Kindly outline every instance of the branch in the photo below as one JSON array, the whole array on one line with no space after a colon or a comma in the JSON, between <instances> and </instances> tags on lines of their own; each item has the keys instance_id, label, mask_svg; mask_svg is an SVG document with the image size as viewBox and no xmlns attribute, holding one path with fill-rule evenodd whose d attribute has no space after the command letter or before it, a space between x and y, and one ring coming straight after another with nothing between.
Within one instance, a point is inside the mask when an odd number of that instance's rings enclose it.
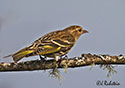
<instances>
[{"instance_id":1,"label":"branch","mask_svg":"<svg viewBox=\"0 0 125 88\"><path fill-rule=\"evenodd\" d=\"M77 57L66 59L65 58L61 59L57 62L56 62L53 60L45 60L47 61L35 60L29 61L17 63L7 63L1 62L0 65L0 72L15 71L27 71L42 70L52 69L56 67L59 68L65 68L66 65L68 68L81 67L87 66L93 64L93 63L97 65L102 64L112 64L125 65L125 56L121 55L117 56L103 55L97 55L93 54L95 55L89 54L82 54L81 57Z\"/></svg>"}]
</instances>

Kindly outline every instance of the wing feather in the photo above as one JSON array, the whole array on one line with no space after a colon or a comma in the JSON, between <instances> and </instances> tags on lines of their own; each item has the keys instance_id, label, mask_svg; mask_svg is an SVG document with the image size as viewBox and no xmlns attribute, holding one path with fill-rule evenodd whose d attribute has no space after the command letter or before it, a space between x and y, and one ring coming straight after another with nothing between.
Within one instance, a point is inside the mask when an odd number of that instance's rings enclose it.
<instances>
[{"instance_id":1,"label":"wing feather","mask_svg":"<svg viewBox=\"0 0 125 88\"><path fill-rule=\"evenodd\" d=\"M60 34L59 31L57 36L55 33L56 32L51 32L53 33L49 33L49 34L44 36L41 38L40 38L34 42L31 46L32 49L35 49L35 51L31 54L27 56L36 55L41 55L52 54L56 52L60 52L62 49L63 47L63 50L67 49L72 48L72 47L74 44L75 39L74 38L71 34L68 34L64 32L64 33L61 32Z\"/></svg>"}]
</instances>

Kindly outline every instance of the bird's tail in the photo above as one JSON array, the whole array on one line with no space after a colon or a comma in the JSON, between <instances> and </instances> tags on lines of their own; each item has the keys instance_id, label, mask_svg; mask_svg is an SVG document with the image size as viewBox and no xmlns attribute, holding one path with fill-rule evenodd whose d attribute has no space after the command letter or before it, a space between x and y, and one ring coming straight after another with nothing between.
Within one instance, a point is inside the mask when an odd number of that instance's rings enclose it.
<instances>
[{"instance_id":1,"label":"bird's tail","mask_svg":"<svg viewBox=\"0 0 125 88\"><path fill-rule=\"evenodd\" d=\"M24 57L29 54L35 51L33 50L29 50L28 47L27 47L23 49L14 54L10 54L10 55L3 57L6 58L12 56L15 63L16 63Z\"/></svg>"}]
</instances>

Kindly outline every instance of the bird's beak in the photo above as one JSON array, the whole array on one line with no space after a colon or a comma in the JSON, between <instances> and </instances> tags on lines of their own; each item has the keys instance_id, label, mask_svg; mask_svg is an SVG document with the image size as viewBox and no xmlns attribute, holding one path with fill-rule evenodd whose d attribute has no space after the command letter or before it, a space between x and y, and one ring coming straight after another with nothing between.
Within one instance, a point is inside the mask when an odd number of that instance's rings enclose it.
<instances>
[{"instance_id":1,"label":"bird's beak","mask_svg":"<svg viewBox=\"0 0 125 88\"><path fill-rule=\"evenodd\" d=\"M88 33L88 31L87 30L83 30L83 33Z\"/></svg>"}]
</instances>

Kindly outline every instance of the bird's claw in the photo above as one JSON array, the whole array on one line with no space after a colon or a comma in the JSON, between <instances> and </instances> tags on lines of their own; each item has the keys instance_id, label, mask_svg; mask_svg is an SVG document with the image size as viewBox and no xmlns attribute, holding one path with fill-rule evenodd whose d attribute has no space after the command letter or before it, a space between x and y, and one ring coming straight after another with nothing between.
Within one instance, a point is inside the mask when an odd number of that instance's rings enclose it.
<instances>
[{"instance_id":1,"label":"bird's claw","mask_svg":"<svg viewBox=\"0 0 125 88\"><path fill-rule=\"evenodd\" d=\"M40 54L39 56L41 60L41 61L45 61L46 57L47 56L42 57Z\"/></svg>"}]
</instances>

